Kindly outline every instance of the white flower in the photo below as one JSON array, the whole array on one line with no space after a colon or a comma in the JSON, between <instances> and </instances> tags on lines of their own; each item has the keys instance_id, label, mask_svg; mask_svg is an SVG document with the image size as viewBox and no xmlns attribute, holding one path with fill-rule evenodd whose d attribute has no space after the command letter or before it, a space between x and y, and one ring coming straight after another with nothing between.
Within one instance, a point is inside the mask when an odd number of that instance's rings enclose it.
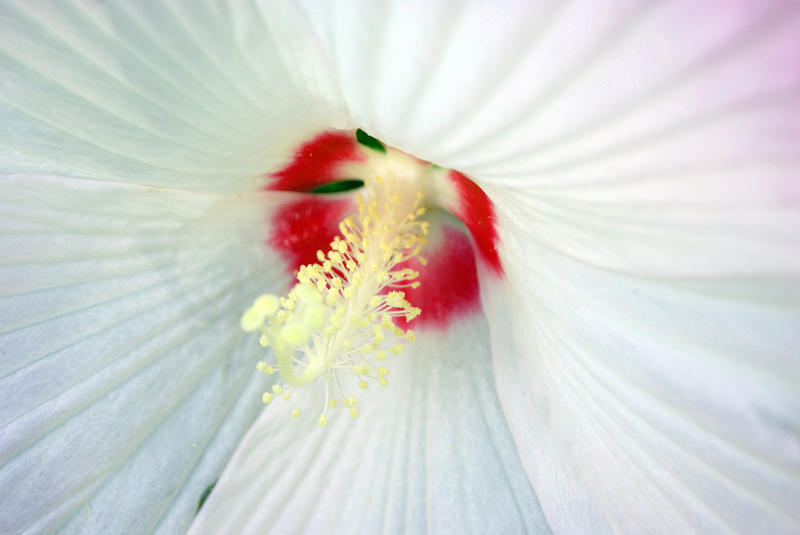
<instances>
[{"instance_id":1,"label":"white flower","mask_svg":"<svg viewBox=\"0 0 800 535\"><path fill-rule=\"evenodd\" d=\"M0 532L175 533L189 529L200 498L242 443L194 524L196 532L342 532L703 532L792 533L800 530L800 306L799 11L793 2L509 2L486 2L5 2L0 8L0 130L0 519ZM421 336L357 420L332 420L326 428L260 405L269 378L254 369L264 350L238 328L241 313L265 287L279 291L290 282L286 262L265 245L278 209L297 195L262 191L265 175L284 166L297 145L322 131L359 127L405 152L474 177L496 205L503 278L489 276L479 261L482 313L463 318L444 333Z\"/></svg>"}]
</instances>

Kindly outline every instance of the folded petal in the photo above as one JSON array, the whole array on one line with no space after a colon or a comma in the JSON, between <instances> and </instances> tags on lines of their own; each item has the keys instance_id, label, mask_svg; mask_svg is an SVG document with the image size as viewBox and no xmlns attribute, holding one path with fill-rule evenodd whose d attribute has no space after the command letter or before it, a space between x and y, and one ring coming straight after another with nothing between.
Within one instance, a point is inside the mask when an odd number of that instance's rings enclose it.
<instances>
[{"instance_id":1,"label":"folded petal","mask_svg":"<svg viewBox=\"0 0 800 535\"><path fill-rule=\"evenodd\" d=\"M549 533L538 504L519 463L494 389L486 322L481 315L473 315L454 325L446 334L425 330L403 355L391 356L388 388L371 388L359 397L359 417L354 420L342 409L328 410L328 427L320 427L316 422L326 400L311 394L302 402L299 420L290 418L291 407L278 400L268 406L250 430L192 526L192 533L374 533L378 532Z\"/></svg>"}]
</instances>

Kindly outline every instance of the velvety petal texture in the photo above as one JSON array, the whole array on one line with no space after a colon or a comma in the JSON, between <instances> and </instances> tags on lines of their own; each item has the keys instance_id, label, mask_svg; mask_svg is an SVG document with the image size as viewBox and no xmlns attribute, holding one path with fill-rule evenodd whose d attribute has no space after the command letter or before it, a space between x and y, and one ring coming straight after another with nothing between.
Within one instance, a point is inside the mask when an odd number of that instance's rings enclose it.
<instances>
[{"instance_id":1,"label":"velvety petal texture","mask_svg":"<svg viewBox=\"0 0 800 535\"><path fill-rule=\"evenodd\" d=\"M344 121L326 54L309 35L304 14L288 3L134 2L17 2L0 5L0 78L0 137L0 351L0 533L178 533L187 529L205 490L214 482L244 432L261 409L262 379L254 370L258 350L241 335L238 318L256 294L288 284L284 264L264 247L269 217L283 194L261 195L265 174L286 162L294 146L311 133Z\"/></svg>"},{"instance_id":2,"label":"velvety petal texture","mask_svg":"<svg viewBox=\"0 0 800 535\"><path fill-rule=\"evenodd\" d=\"M361 126L399 148L471 175L496 203L505 280L482 277L484 302L490 323L498 393L518 449L550 527L556 532L795 533L800 529L800 372L797 355L800 344L800 63L800 10L796 3L776 1L620 2L355 2L324 8L312 1L305 5L332 51L351 113Z\"/></svg>"},{"instance_id":3,"label":"velvety petal texture","mask_svg":"<svg viewBox=\"0 0 800 535\"><path fill-rule=\"evenodd\" d=\"M445 334L424 330L408 351L387 360L389 384L385 389L377 386L358 394L360 416L354 421L344 408L329 410L327 427L321 428L316 421L325 404L324 397L297 391L290 405L278 399L268 406L243 441L193 525L191 533L238 534L283 533L549 533L533 490L524 474L496 394L491 366L488 326L482 315L471 315ZM289 416L293 407L302 408L298 421Z\"/></svg>"}]
</instances>

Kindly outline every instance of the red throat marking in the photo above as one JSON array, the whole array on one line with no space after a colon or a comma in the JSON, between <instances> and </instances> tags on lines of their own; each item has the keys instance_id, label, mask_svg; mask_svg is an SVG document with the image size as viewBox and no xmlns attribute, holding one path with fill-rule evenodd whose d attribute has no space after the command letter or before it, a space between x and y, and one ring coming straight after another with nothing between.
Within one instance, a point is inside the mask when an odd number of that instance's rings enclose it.
<instances>
[{"instance_id":1,"label":"red throat marking","mask_svg":"<svg viewBox=\"0 0 800 535\"><path fill-rule=\"evenodd\" d=\"M503 273L502 264L498 254L497 245L499 239L496 228L496 219L493 204L484 191L474 182L458 171L451 170L448 174L448 178L452 181L459 196L459 205L454 213L467 227L475 242L476 247L482 258L495 274L499 275Z\"/></svg>"},{"instance_id":2,"label":"red throat marking","mask_svg":"<svg viewBox=\"0 0 800 535\"><path fill-rule=\"evenodd\" d=\"M341 166L346 163L362 161L366 158L359 145L351 132L324 132L299 146L295 152L292 161L285 167L272 175L273 181L266 189L271 190L305 192L310 191L329 182L345 178L358 178L341 176L340 171Z\"/></svg>"},{"instance_id":3,"label":"red throat marking","mask_svg":"<svg viewBox=\"0 0 800 535\"><path fill-rule=\"evenodd\" d=\"M463 222L472 236L475 248L462 230L446 222L442 222L440 243L425 248L422 253L429 262L423 267L416 258L403 265L420 271L418 289L404 288L408 301L422 310L421 315L406 326L403 320L397 321L400 327L446 329L455 319L480 309L479 288L474 249L496 275L503 272L497 249L496 219L491 201L477 185L461 173L450 171L448 177L454 184L459 197L459 204L454 214ZM282 254L293 276L302 265L317 263L316 251L329 251L331 241L339 234L338 223L356 210L352 197L339 195L327 198L321 195L305 195L285 204L273 215L268 245ZM352 132L323 132L300 146L287 166L273 174L268 190L306 192L335 180L364 177L342 176L340 169L343 164L367 160L363 148L357 143Z\"/></svg>"}]
</instances>

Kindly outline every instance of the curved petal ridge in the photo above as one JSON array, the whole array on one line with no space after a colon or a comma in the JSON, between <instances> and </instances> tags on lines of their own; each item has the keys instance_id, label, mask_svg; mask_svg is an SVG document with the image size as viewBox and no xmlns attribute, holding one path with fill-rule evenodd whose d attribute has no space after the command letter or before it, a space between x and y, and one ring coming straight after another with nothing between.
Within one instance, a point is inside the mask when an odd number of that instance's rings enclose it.
<instances>
[{"instance_id":1,"label":"curved petal ridge","mask_svg":"<svg viewBox=\"0 0 800 535\"><path fill-rule=\"evenodd\" d=\"M511 287L526 289L502 302L488 294L491 311L517 307L525 312L513 320L501 313L490 314L499 392L525 466L539 494L546 517L554 529L729 531L790 533L797 528L796 500L800 493L800 474L792 461L800 452L797 436L799 407L796 391L800 370L790 354L798 341L798 281L761 275L720 278L682 276L671 279L601 270L544 247L534 254L528 249L528 265L535 266L535 279L517 268L508 273ZM510 343L506 321L521 333L534 332L532 348L523 346L530 338L516 333Z\"/></svg>"},{"instance_id":2,"label":"curved petal ridge","mask_svg":"<svg viewBox=\"0 0 800 535\"><path fill-rule=\"evenodd\" d=\"M74 178L22 175L0 178L0 217L13 223L0 239L4 251L2 316L7 319L0 341L2 409L0 482L7 491L0 499L0 532L51 531L60 527L67 532L174 532L187 527L203 490L210 485L261 405L258 394L266 380L255 372L256 350L239 336L238 316L261 290L285 285L284 267L267 253L263 244L270 212L279 198L209 194ZM247 399L238 399L243 389L253 395Z\"/></svg>"},{"instance_id":3,"label":"curved petal ridge","mask_svg":"<svg viewBox=\"0 0 800 535\"><path fill-rule=\"evenodd\" d=\"M403 92L398 94L383 90L378 85L373 92L379 100L371 109L380 112L389 109L403 110L402 114L407 117L402 131L392 129L391 134L393 138L403 138L410 137L409 130L420 121L420 116L431 112L425 108L425 95L433 88L437 88L453 74L442 68L448 65L446 58L448 52L461 51L454 45L464 17L474 13L467 2L455 0L426 6L428 12L423 19L440 21L439 17L447 16L449 24L435 31L420 26L420 18L415 18L414 22L400 27L390 13L386 19L388 41L381 63L377 67L377 75L379 79L398 76L397 71L384 75L383 70L393 70L397 68L395 58L400 57L399 53L412 35L418 32L425 38L432 40L428 47L440 53L415 56L414 67L413 84L404 84ZM365 124L381 124L385 112L377 116L373 114ZM432 6L439 13L431 17ZM431 34L425 35L426 30ZM406 12L403 17L408 17Z\"/></svg>"},{"instance_id":4,"label":"curved petal ridge","mask_svg":"<svg viewBox=\"0 0 800 535\"><path fill-rule=\"evenodd\" d=\"M89 13L89 6L78 7L72 2L49 3L47 16L25 15L15 18L14 31L24 30L11 41L5 43L9 55L23 59L18 62L32 71L47 75L81 95L88 101L104 105L115 113L122 113L128 120L144 126L150 123L116 104L112 97L121 97L134 111L140 106L154 108L167 119L158 123L158 127L179 135L186 132L177 125L182 125L197 133L201 132L219 142L231 144L235 139L224 137L229 130L212 127L206 116L218 124L226 124L226 117L219 115L214 106L202 106L191 91L169 80L169 73L160 71L159 66L135 48L125 43L121 35L112 31ZM76 56L60 58L69 66L69 71L91 75L95 83L89 86L76 84L76 75L68 76L64 70L54 69L46 56L42 57L31 54L30 49L38 46L34 36L41 38L44 32L55 41L50 45L70 49ZM177 114L170 104L177 104L176 97L196 105L204 114ZM150 79L147 86L144 79L131 79L121 67L130 61ZM162 90L157 94L152 86L155 81L163 82ZM31 3L15 4L18 10L30 9ZM37 6L40 14L43 6L40 2Z\"/></svg>"},{"instance_id":5,"label":"curved petal ridge","mask_svg":"<svg viewBox=\"0 0 800 535\"><path fill-rule=\"evenodd\" d=\"M258 189L263 183L262 175L286 160L296 142L314 132L340 124L350 126L325 52L314 39L300 39L307 24L297 6L276 2L268 4L272 17L259 16L262 7L249 1L233 8L187 1L166 6L119 2L10 2L0 8L0 17L10 37L0 45L0 68L7 83L0 106L3 116L2 135L10 141L0 157L5 172L51 173L208 191L232 192ZM301 59L303 68L287 70ZM220 25L219 18L225 18L230 24Z\"/></svg>"},{"instance_id":6,"label":"curved petal ridge","mask_svg":"<svg viewBox=\"0 0 800 535\"><path fill-rule=\"evenodd\" d=\"M232 370L220 368L209 370L180 403L172 407L169 415L152 430L145 443L138 445L137 449L83 501L100 514L84 514L85 508L78 507L62 529L66 533L108 532L122 530L126 532L135 531L142 533L185 531L197 507L201 491L215 480L235 445L239 434L244 432L261 407L257 391L264 388L265 380L252 372L252 363L257 357L254 351L245 352L241 341L229 340L237 346L232 353L247 357ZM119 495L129 488L132 481L144 477L160 483L132 495L127 516L110 514ZM215 442L221 442L222 450L214 453L200 485L187 485L190 479L194 478L210 448L219 449ZM188 494L181 505L182 513L179 520L169 511L177 505L182 493ZM153 508L145 522L137 511ZM230 428L235 428L234 436L220 438L223 433L231 433ZM202 406L215 405L212 415ZM253 395L249 400L240 397L245 393ZM164 470L169 471L169 478L164 477ZM179 463L169 459L181 459ZM186 440L190 437L198 440Z\"/></svg>"},{"instance_id":7,"label":"curved petal ridge","mask_svg":"<svg viewBox=\"0 0 800 535\"><path fill-rule=\"evenodd\" d=\"M444 333L420 332L414 349L390 362L389 388L361 394L357 421L336 409L329 412L327 428L320 428L315 421L325 399L312 394L300 403L301 417L293 422L284 406L268 406L243 442L192 527L192 533L247 533L268 530L308 534L323 529L337 533L444 532L481 533L488 529L514 533L549 533L533 493L520 471L514 448L504 430L505 422L492 384L485 321L475 314Z\"/></svg>"},{"instance_id":8,"label":"curved petal ridge","mask_svg":"<svg viewBox=\"0 0 800 535\"><path fill-rule=\"evenodd\" d=\"M797 72L790 69L780 73L772 72L786 61L787 48L794 41L799 20L796 9L787 9L791 4L772 2L754 9L751 3L732 11L734 24L721 24L706 36L698 48L681 50L660 73L643 72L656 66L634 65L637 77L625 76L617 84L620 94L612 97L600 83L612 83L607 77L621 70L604 64L596 54L591 54L592 65L604 67L595 80L590 79L583 83L584 100L563 92L552 106L539 104L519 106L528 113L514 115L514 122L496 126L505 131L503 136L483 136L483 140L520 140L506 143L502 149L497 141L475 151L481 139L458 150L471 151L479 160L461 164L463 169L480 176L501 175L522 168L522 162L547 160L552 152L566 161L582 149L581 142L591 146L599 143L620 145L639 138L643 130L662 126L711 109L724 109L744 100L769 96L765 92L789 87L798 88ZM614 57L615 47L600 46L615 62L631 61L630 42L650 33L667 40L679 27L669 27L663 21L688 15L682 12L687 6L674 4L675 15L652 9L642 20L650 24L627 23L610 31L621 55ZM763 71L763 77L732 91L725 81L741 79L743 69ZM586 106L590 104L596 107L582 114L557 109L561 106ZM602 96L614 102L598 102L598 95L590 95L590 88L598 88ZM654 64L668 61L660 56L655 56ZM534 124L539 124L539 133L530 132ZM562 119L562 126L554 122L557 115ZM583 142L583 136L594 137L588 142ZM656 42L641 47L645 51ZM589 74L580 68L581 77ZM699 107L698 100L708 103ZM658 4L644 3L651 8Z\"/></svg>"},{"instance_id":9,"label":"curved petal ridge","mask_svg":"<svg viewBox=\"0 0 800 535\"><path fill-rule=\"evenodd\" d=\"M37 420L28 433L9 434L18 438L5 441L4 448L24 438L25 443L21 443L13 449L18 452L64 421L68 414L62 412L55 414L45 405L66 393L68 398L70 393L68 388L62 391L65 385L82 384L75 394L94 400L131 378L164 355L171 348L163 342L178 344L187 341L198 325L183 326L183 333L180 329L165 330L159 325L149 325L142 321L145 314L153 314L163 307L163 303L158 303L133 317L107 325L99 331L87 333L82 338L51 352L0 379L12 385L24 385L25 396L10 400L3 409L4 425L19 425L19 419L31 413L41 412L57 419L49 426ZM130 337L122 347L111 345L108 349L117 350L110 354L97 353L82 361L80 367L75 366L76 354L87 353L87 349L100 346L106 341L102 335L116 327L130 332ZM222 298L232 288L234 281L230 279L204 302L191 301L188 305L209 304L214 299ZM185 318L190 307L184 304L184 308L166 318L164 324L175 325ZM142 333L136 331L135 323L145 323L151 330ZM94 393L89 384L100 390ZM3 461L8 460L9 456L3 455ZM147 350L145 358L139 355ZM13 413L13 419L6 416ZM86 402L79 402L80 407Z\"/></svg>"},{"instance_id":10,"label":"curved petal ridge","mask_svg":"<svg viewBox=\"0 0 800 535\"><path fill-rule=\"evenodd\" d=\"M786 195L786 178L794 166L772 166L786 172L769 175L759 183L755 167L698 179L696 190L685 191L688 182L643 185L639 187L609 188L605 196L617 190L618 196L612 203L601 199L579 199L575 200L548 198L529 193L507 192L498 188L486 187L499 213L517 222L514 227L517 236L508 235L510 240L524 247L521 237L526 236L536 244L602 269L638 275L679 278L684 275L714 277L764 275L791 277L800 269L800 253L794 246L800 222L793 188L790 184ZM731 189L714 198L712 187L725 179ZM670 198L670 194L691 197L693 191L697 193L691 202ZM652 202L642 202L642 196L653 196Z\"/></svg>"}]
</instances>

